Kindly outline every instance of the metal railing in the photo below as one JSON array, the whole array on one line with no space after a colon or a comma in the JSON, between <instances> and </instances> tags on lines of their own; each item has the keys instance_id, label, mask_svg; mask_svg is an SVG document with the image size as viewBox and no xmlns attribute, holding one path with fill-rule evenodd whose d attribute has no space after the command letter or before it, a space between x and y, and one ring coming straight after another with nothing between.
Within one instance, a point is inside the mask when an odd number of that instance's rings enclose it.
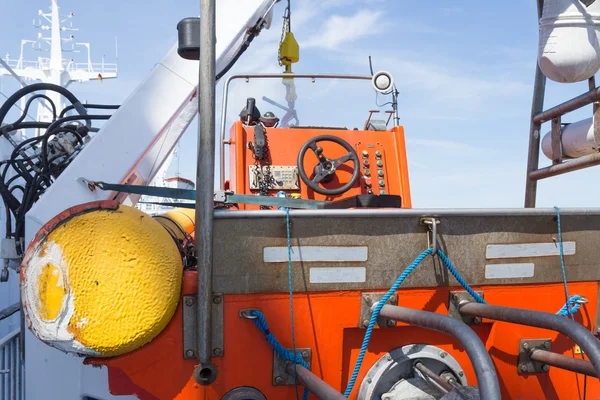
<instances>
[{"instance_id":1,"label":"metal railing","mask_svg":"<svg viewBox=\"0 0 600 400\"><path fill-rule=\"evenodd\" d=\"M600 143L600 87L596 87L596 82L593 76L588 80L589 86L589 91L547 110L543 109L546 86L546 80L536 60L536 68L532 106L526 182L525 207L530 208L535 207L538 181L543 179L594 166L600 165L600 149L595 153L583 156L576 159L569 160L563 155L562 146L562 124L561 117L568 113L593 103L593 123L594 135L596 143ZM541 133L541 125L546 122L551 122L552 165L547 167L539 168L539 160ZM544 4L544 0L537 0L538 10L538 18L541 18Z\"/></svg>"},{"instance_id":2,"label":"metal railing","mask_svg":"<svg viewBox=\"0 0 600 400\"><path fill-rule=\"evenodd\" d=\"M118 64L114 63L107 63L103 62L97 63L88 62L78 63L65 59L62 62L62 66L66 71L73 72L77 70L80 70L88 72L107 73L118 73ZM50 58L40 58L38 60L34 61L15 59L3 59L12 69L50 69Z\"/></svg>"},{"instance_id":3,"label":"metal railing","mask_svg":"<svg viewBox=\"0 0 600 400\"><path fill-rule=\"evenodd\" d=\"M20 400L24 399L24 365L21 358L21 330L17 329L0 340L0 392L2 400Z\"/></svg>"}]
</instances>

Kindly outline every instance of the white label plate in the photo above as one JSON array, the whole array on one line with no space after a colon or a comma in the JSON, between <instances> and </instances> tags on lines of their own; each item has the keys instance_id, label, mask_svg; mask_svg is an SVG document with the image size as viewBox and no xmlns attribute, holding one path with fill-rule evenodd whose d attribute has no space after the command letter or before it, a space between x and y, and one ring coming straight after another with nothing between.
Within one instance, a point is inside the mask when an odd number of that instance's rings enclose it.
<instances>
[{"instance_id":1,"label":"white label plate","mask_svg":"<svg viewBox=\"0 0 600 400\"><path fill-rule=\"evenodd\" d=\"M560 255L559 243L526 243L524 244L514 244L488 245L486 249L486 259L513 258L539 257L550 256L556 256ZM576 242L563 242L563 255L574 255L576 251Z\"/></svg>"},{"instance_id":2,"label":"white label plate","mask_svg":"<svg viewBox=\"0 0 600 400\"><path fill-rule=\"evenodd\" d=\"M365 262L368 258L368 246L362 246L300 246L302 247L293 246L291 256L292 261L315 262ZM265 247L263 253L265 263L279 263L288 261L288 247Z\"/></svg>"},{"instance_id":3,"label":"white label plate","mask_svg":"<svg viewBox=\"0 0 600 400\"><path fill-rule=\"evenodd\" d=\"M534 271L535 267L533 263L516 263L512 264L491 264L485 266L485 279L496 279L519 278L529 278L534 276Z\"/></svg>"},{"instance_id":4,"label":"white label plate","mask_svg":"<svg viewBox=\"0 0 600 400\"><path fill-rule=\"evenodd\" d=\"M343 267L331 268L325 267L323 268L310 268L310 278L309 276L310 283L364 283L366 280L366 267Z\"/></svg>"}]
</instances>

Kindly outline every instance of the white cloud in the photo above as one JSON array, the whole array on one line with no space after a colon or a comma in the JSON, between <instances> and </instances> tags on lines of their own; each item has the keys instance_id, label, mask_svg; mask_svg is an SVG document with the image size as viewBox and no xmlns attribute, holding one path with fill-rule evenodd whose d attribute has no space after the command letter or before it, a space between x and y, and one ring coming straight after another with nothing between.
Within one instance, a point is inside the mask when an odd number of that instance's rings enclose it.
<instances>
[{"instance_id":1,"label":"white cloud","mask_svg":"<svg viewBox=\"0 0 600 400\"><path fill-rule=\"evenodd\" d=\"M332 15L323 25L320 31L306 39L303 43L303 48L318 48L335 49L346 43L355 41L364 37L376 35L382 32L384 28L381 23L382 11L360 10L353 15L348 17L337 15Z\"/></svg>"}]
</instances>

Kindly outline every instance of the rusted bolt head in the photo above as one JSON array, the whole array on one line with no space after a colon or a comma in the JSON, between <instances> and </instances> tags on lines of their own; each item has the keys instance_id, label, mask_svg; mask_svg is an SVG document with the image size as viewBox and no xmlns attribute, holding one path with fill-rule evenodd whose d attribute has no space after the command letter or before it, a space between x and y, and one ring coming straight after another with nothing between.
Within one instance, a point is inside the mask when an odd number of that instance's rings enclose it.
<instances>
[{"instance_id":1,"label":"rusted bolt head","mask_svg":"<svg viewBox=\"0 0 600 400\"><path fill-rule=\"evenodd\" d=\"M529 349L529 344L526 342L525 341L522 345L523 349L527 349L525 350Z\"/></svg>"},{"instance_id":2,"label":"rusted bolt head","mask_svg":"<svg viewBox=\"0 0 600 400\"><path fill-rule=\"evenodd\" d=\"M523 364L523 365L520 366L520 371L522 372L526 372L527 370L527 366Z\"/></svg>"},{"instance_id":3,"label":"rusted bolt head","mask_svg":"<svg viewBox=\"0 0 600 400\"><path fill-rule=\"evenodd\" d=\"M550 367L547 365L543 365L543 368L542 366L543 371L548 372Z\"/></svg>"},{"instance_id":4,"label":"rusted bolt head","mask_svg":"<svg viewBox=\"0 0 600 400\"><path fill-rule=\"evenodd\" d=\"M447 355L447 353L445 352L440 352L439 355L441 358L445 358Z\"/></svg>"},{"instance_id":5,"label":"rusted bolt head","mask_svg":"<svg viewBox=\"0 0 600 400\"><path fill-rule=\"evenodd\" d=\"M364 320L362 324L364 328L368 327L369 323L369 320Z\"/></svg>"},{"instance_id":6,"label":"rusted bolt head","mask_svg":"<svg viewBox=\"0 0 600 400\"><path fill-rule=\"evenodd\" d=\"M186 350L186 356L190 358L193 357L194 357L194 351L190 349L188 350Z\"/></svg>"},{"instance_id":7,"label":"rusted bolt head","mask_svg":"<svg viewBox=\"0 0 600 400\"><path fill-rule=\"evenodd\" d=\"M194 302L193 298L189 297L187 297L185 301L185 303L187 306L191 306L195 303Z\"/></svg>"},{"instance_id":8,"label":"rusted bolt head","mask_svg":"<svg viewBox=\"0 0 600 400\"><path fill-rule=\"evenodd\" d=\"M458 374L461 378L462 377L464 376L464 372L463 371L459 371Z\"/></svg>"},{"instance_id":9,"label":"rusted bolt head","mask_svg":"<svg viewBox=\"0 0 600 400\"><path fill-rule=\"evenodd\" d=\"M309 352L305 350L305 351L302 352L302 357L304 358L308 358L309 356Z\"/></svg>"},{"instance_id":10,"label":"rusted bolt head","mask_svg":"<svg viewBox=\"0 0 600 400\"><path fill-rule=\"evenodd\" d=\"M481 324L482 320L481 321L481 317L474 317L473 320L473 324L477 325Z\"/></svg>"},{"instance_id":11,"label":"rusted bolt head","mask_svg":"<svg viewBox=\"0 0 600 400\"><path fill-rule=\"evenodd\" d=\"M213 354L216 356L220 356L224 353L223 352L221 348L216 348L213 350Z\"/></svg>"},{"instance_id":12,"label":"rusted bolt head","mask_svg":"<svg viewBox=\"0 0 600 400\"><path fill-rule=\"evenodd\" d=\"M390 327L394 327L396 325L394 320L390 320L392 319L388 320L387 321L387 326Z\"/></svg>"},{"instance_id":13,"label":"rusted bolt head","mask_svg":"<svg viewBox=\"0 0 600 400\"><path fill-rule=\"evenodd\" d=\"M546 341L544 344L544 345L546 349L550 349L551 347L551 343L550 341Z\"/></svg>"},{"instance_id":14,"label":"rusted bolt head","mask_svg":"<svg viewBox=\"0 0 600 400\"><path fill-rule=\"evenodd\" d=\"M279 385L280 384L282 384L283 380L284 379L280 376L277 376L275 379L275 383Z\"/></svg>"},{"instance_id":15,"label":"rusted bolt head","mask_svg":"<svg viewBox=\"0 0 600 400\"><path fill-rule=\"evenodd\" d=\"M455 293L454 295L453 293L453 297L452 295L454 301L458 301L459 299L459 295Z\"/></svg>"},{"instance_id":16,"label":"rusted bolt head","mask_svg":"<svg viewBox=\"0 0 600 400\"><path fill-rule=\"evenodd\" d=\"M213 299L213 303L215 304L219 304L223 301L222 300L221 296L214 296Z\"/></svg>"},{"instance_id":17,"label":"rusted bolt head","mask_svg":"<svg viewBox=\"0 0 600 400\"><path fill-rule=\"evenodd\" d=\"M365 298L364 299L367 305L371 305L372 304L372 300L370 296L365 296Z\"/></svg>"}]
</instances>

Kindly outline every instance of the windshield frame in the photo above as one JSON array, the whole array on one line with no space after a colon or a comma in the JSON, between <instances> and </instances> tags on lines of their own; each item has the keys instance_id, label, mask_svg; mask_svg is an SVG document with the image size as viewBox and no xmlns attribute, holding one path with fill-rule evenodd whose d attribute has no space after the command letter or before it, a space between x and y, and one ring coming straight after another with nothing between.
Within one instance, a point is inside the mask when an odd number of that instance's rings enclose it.
<instances>
[{"instance_id":1,"label":"windshield frame","mask_svg":"<svg viewBox=\"0 0 600 400\"><path fill-rule=\"evenodd\" d=\"M225 82L223 90L223 95L221 116L220 137L220 189L224 191L225 175L225 145L230 143L230 139L226 139L226 133L228 130L226 126L228 99L230 84L233 80L243 79L247 81L251 79L281 79L285 78L294 79L311 79L314 83L317 79L354 80L372 81L373 75L332 74L323 74L319 73L313 74L299 73L301 74L291 73L268 73L266 74L237 74L229 76Z\"/></svg>"}]
</instances>

